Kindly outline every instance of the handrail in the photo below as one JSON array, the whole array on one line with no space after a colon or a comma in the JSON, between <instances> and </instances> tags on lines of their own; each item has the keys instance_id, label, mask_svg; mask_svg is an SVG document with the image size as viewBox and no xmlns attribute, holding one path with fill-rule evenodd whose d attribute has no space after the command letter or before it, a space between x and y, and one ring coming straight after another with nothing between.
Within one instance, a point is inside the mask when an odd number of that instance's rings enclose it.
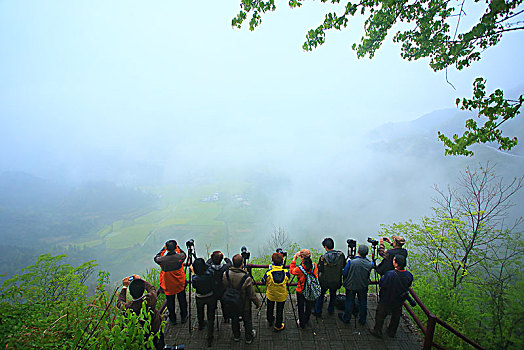
<instances>
[{"instance_id":1,"label":"handrail","mask_svg":"<svg viewBox=\"0 0 524 350\"><path fill-rule=\"evenodd\" d=\"M417 304L426 315L428 318L426 326L423 325L422 321L418 318L413 310L407 302L404 302L404 306L424 335L423 350L429 350L433 347L439 349L445 349L437 343L433 341L434 334L436 323L442 326L450 332L475 348L480 350L484 350L484 348L455 329L450 325L433 314L425 305L412 288L409 288L409 292ZM254 268L263 268L267 269L271 265L265 264L253 264L249 263L245 266L250 270ZM253 281L255 285L265 285L261 282ZM378 281L370 281L369 284L372 285L378 284ZM287 284L290 286L297 286L296 282ZM290 268L290 264L283 267L286 268Z\"/></svg>"},{"instance_id":2,"label":"handrail","mask_svg":"<svg viewBox=\"0 0 524 350\"><path fill-rule=\"evenodd\" d=\"M404 302L404 306L419 328L420 328L424 335L424 341L423 350L429 350L432 346L442 350L444 348L433 341L434 332L436 324L439 324L445 328L450 332L475 348L480 350L484 350L484 348L455 329L450 325L436 316L430 311L427 308L412 288L409 288L409 292L417 304L426 315L428 317L427 326L425 327L408 304L409 303Z\"/></svg>"},{"instance_id":3,"label":"handrail","mask_svg":"<svg viewBox=\"0 0 524 350\"><path fill-rule=\"evenodd\" d=\"M464 341L468 343L477 349L484 350L481 346L458 331L456 330L450 325L433 314L425 305L412 288L409 288L409 292L415 301L426 315L428 318L427 324L425 327L406 301L404 306L424 335L424 341L423 350L430 350L432 347L443 350L445 349L437 343L433 341L434 333L436 324L439 324L445 328L450 332ZM247 264L248 269L257 268L269 268L269 265L257 264ZM369 285L378 284L378 281L370 281ZM258 285L262 285L262 282L254 282ZM285 268L289 268L289 265L286 265ZM296 286L296 283L292 284Z\"/></svg>"}]
</instances>

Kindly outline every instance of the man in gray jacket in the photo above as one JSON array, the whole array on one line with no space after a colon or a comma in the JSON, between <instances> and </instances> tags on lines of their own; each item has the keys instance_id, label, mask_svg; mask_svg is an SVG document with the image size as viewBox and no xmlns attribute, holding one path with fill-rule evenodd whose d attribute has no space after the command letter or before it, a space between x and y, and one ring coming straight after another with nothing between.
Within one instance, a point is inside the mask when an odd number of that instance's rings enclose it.
<instances>
[{"instance_id":1,"label":"man in gray jacket","mask_svg":"<svg viewBox=\"0 0 524 350\"><path fill-rule=\"evenodd\" d=\"M372 268L372 263L366 257L369 251L368 245L360 245L358 248L358 254L355 258L348 261L343 271L344 280L343 285L345 287L346 293L345 308L344 313L339 313L339 318L345 323L349 323L351 318L355 302L355 294L358 298L359 312L359 323L363 326L366 322L367 312L367 296L370 273Z\"/></svg>"}]
</instances>

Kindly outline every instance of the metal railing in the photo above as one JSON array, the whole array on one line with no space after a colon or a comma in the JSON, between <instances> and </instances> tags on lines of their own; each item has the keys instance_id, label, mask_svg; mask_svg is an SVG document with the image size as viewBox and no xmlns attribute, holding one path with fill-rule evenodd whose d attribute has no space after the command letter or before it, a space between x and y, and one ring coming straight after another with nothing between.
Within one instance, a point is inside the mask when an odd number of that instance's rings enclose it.
<instances>
[{"instance_id":1,"label":"metal railing","mask_svg":"<svg viewBox=\"0 0 524 350\"><path fill-rule=\"evenodd\" d=\"M417 304L426 315L427 317L427 322L425 326L407 302L404 303L404 306L424 335L423 350L429 350L433 347L439 349L446 349L433 340L435 332L435 328L438 323L440 325L450 332L475 348L480 350L484 350L484 348L455 329L450 325L433 314L424 304L412 288L409 288L409 292ZM269 268L269 265L255 264L247 264L248 271L254 268ZM370 285L376 285L379 281L370 281ZM288 284L291 286L297 286L296 282ZM263 285L262 282L255 282L256 285ZM289 269L289 264L284 267Z\"/></svg>"}]
</instances>

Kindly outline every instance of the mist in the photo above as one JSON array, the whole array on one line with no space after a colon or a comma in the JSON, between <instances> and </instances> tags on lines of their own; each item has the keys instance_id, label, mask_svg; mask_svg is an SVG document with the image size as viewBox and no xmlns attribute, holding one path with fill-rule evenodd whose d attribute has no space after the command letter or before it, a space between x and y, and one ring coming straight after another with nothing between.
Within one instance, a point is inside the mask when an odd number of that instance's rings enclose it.
<instances>
[{"instance_id":1,"label":"mist","mask_svg":"<svg viewBox=\"0 0 524 350\"><path fill-rule=\"evenodd\" d=\"M195 240L200 249L212 241L216 249L235 251L247 244L255 254L276 227L283 227L292 240L318 249L323 238L331 235L341 250L349 237L361 241L378 234L381 225L418 218L431 213L433 185L444 187L455 182L460 171L488 160L498 164L497 171L509 179L523 174L523 153L521 144L509 153L498 152L493 145L476 146L474 158L444 157L444 147L437 139L437 129L451 134L461 132L467 115L454 108L455 98L471 96L473 78L482 74L488 81L487 89L502 88L514 95L522 94L524 77L522 33L508 33L497 47L485 51L482 61L460 72L450 69L448 74L456 89L447 84L444 72L433 73L426 61L406 62L399 57L399 48L388 41L373 59L357 60L349 45L360 37L352 31L330 33L326 45L309 54L299 48L307 29L317 25L319 4L307 4L304 9L292 11L283 7L265 18L262 27L253 32L232 29L229 23L238 10L238 4L176 4L162 1L152 5L132 1L107 3L53 1L32 5L31 11L21 2L0 3L0 39L5 50L0 59L0 174L16 174L15 179L32 176L57 190L38 191L25 184L14 193L11 179L2 184L0 234L11 247L26 244L5 220L15 209L16 192L28 196L23 207L25 226L51 207L54 215L66 215L40 230L48 237L57 226L67 234L48 243L58 253L62 248L86 246L77 236L90 237L132 212L146 213L167 208L160 189L199 199L190 189L200 188L230 196L244 194L259 211L252 214L252 226L232 232L236 239L220 240L220 233L204 232ZM126 213L116 199L104 201L122 209L112 217L100 215L64 231L64 222L73 222L86 208L72 210L66 204L81 202L77 194L101 181L109 193L137 199ZM141 242L140 265L130 257L128 266L119 267L118 274L152 266L152 257L166 239L188 240L195 232L164 230ZM106 253L93 249L88 257L101 260L101 268L115 268ZM524 138L520 119L506 129ZM41 244L39 233L25 237ZM522 212L520 195L514 213Z\"/></svg>"}]
</instances>

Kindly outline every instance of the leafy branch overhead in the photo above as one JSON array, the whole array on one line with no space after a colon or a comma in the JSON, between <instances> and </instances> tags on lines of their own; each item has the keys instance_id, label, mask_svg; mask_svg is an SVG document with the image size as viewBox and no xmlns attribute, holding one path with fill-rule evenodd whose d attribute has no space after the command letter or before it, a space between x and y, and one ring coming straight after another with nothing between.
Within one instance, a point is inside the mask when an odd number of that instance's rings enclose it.
<instances>
[{"instance_id":1,"label":"leafy branch overhead","mask_svg":"<svg viewBox=\"0 0 524 350\"><path fill-rule=\"evenodd\" d=\"M499 127L506 121L514 117L520 113L520 109L524 101L524 97L522 94L517 101L504 99L503 91L498 89L487 97L485 90L485 80L481 78L477 78L474 83L473 99L457 99L456 103L461 109L470 111L477 110L479 119L486 119L484 125L478 126L477 122L473 119L469 119L465 122L467 130L460 138L457 134L453 135L453 141L438 131L439 139L446 145L445 155L465 155L472 156L474 153L466 148L475 143L498 142L500 150L509 150L516 145L518 141L516 137L513 138L502 136L502 132Z\"/></svg>"},{"instance_id":2,"label":"leafy branch overhead","mask_svg":"<svg viewBox=\"0 0 524 350\"><path fill-rule=\"evenodd\" d=\"M524 0L487 0L483 3L479 1L453 0L365 0L358 2L342 2L338 0L321 0L322 3L329 3L339 10L325 13L321 24L307 32L305 41L302 46L303 50L310 51L326 42L326 32L332 29L340 30L347 28L350 17L360 14L365 17L364 32L359 43L355 43L351 46L359 58L367 56L371 58L380 47L389 33L393 31L393 41L401 45L401 56L409 61L429 57L429 65L435 72L455 65L457 71L469 66L475 61L479 61L484 50L499 43L504 33L524 29L524 9L520 6ZM474 154L466 148L478 142L497 141L503 150L510 150L517 142L516 138L510 139L502 136L499 127L502 123L516 116L521 103L502 99L502 91L498 90L486 100L488 106L504 109L499 120L489 117L497 114L488 109L483 112L479 109L479 116L486 116L490 120L480 129L468 119L466 127L472 131L453 139L461 145L453 148L445 135L438 135L448 148L445 154L468 155ZM276 10L275 1L242 0L240 4L241 9L232 22L232 27L241 28L244 21L249 21L249 29L253 30L262 23L262 14ZM466 30L461 30L461 22L470 13L483 11L477 22ZM461 108L471 110L479 102L476 97L472 100L463 100ZM289 0L289 7L294 8L303 6L304 0ZM475 94L479 91L478 78L475 84ZM394 24L398 24L401 29L393 30Z\"/></svg>"}]
</instances>

